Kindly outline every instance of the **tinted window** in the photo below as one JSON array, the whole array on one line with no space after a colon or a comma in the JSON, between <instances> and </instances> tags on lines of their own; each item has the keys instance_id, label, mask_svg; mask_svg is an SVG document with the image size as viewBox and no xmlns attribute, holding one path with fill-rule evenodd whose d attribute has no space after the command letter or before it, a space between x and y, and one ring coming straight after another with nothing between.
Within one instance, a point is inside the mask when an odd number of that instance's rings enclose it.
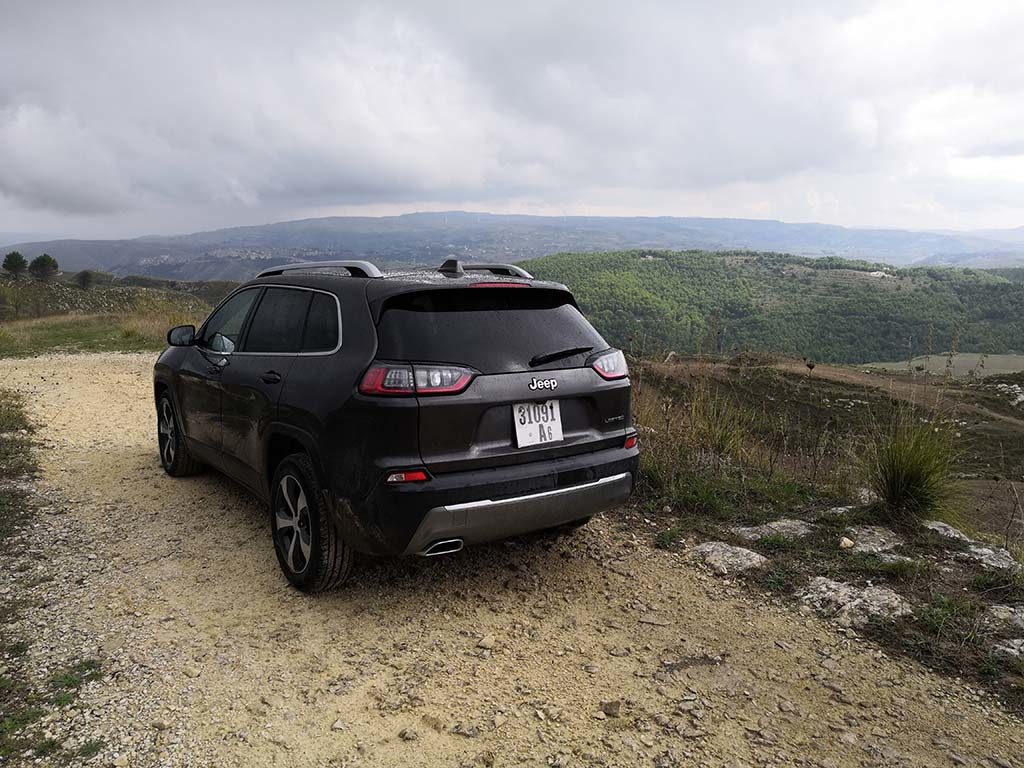
<instances>
[{"instance_id":1,"label":"tinted window","mask_svg":"<svg viewBox=\"0 0 1024 768\"><path fill-rule=\"evenodd\" d=\"M302 332L311 295L310 291L280 288L268 288L256 309L245 343L245 352L299 352L301 347Z\"/></svg>"},{"instance_id":2,"label":"tinted window","mask_svg":"<svg viewBox=\"0 0 1024 768\"><path fill-rule=\"evenodd\" d=\"M338 344L338 315L337 302L333 296L321 293L313 293L305 328L302 350L309 352L334 350Z\"/></svg>"},{"instance_id":3,"label":"tinted window","mask_svg":"<svg viewBox=\"0 0 1024 768\"><path fill-rule=\"evenodd\" d=\"M429 291L392 300L383 313L378 329L379 345L378 359L460 363L471 366L485 373L496 373L580 366L591 352L585 352L531 368L529 362L534 357L572 348L591 348L597 352L609 346L576 308L564 292L539 289L512 289L480 288L474 289Z\"/></svg>"},{"instance_id":4,"label":"tinted window","mask_svg":"<svg viewBox=\"0 0 1024 768\"><path fill-rule=\"evenodd\" d=\"M232 352L237 346L244 322L251 305L258 293L258 290L245 290L233 296L212 315L207 322L198 343L202 347L219 352Z\"/></svg>"}]
</instances>

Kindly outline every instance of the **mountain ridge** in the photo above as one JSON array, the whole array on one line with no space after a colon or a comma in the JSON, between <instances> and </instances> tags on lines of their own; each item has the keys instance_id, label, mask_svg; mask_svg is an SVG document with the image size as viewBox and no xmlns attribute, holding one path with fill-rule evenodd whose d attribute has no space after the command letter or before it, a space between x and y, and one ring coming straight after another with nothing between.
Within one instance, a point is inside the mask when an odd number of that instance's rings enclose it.
<instances>
[{"instance_id":1,"label":"mountain ridge","mask_svg":"<svg viewBox=\"0 0 1024 768\"><path fill-rule=\"evenodd\" d=\"M602 252L635 249L699 250L722 251L743 249L780 252L813 257L834 256L904 266L912 264L959 264L975 267L1024 265L1024 228L975 232L950 232L878 228L852 228L812 222L795 223L761 219L657 216L642 217L556 216L440 211L378 217L356 216L321 217L224 228L179 235L147 235L136 238L99 240L67 239L19 243L6 247L30 258L47 251L67 270L98 269L119 274L137 274L176 279L245 279L269 262L342 258L371 259L387 265L438 263L452 255L469 260L520 261L562 252Z\"/></svg>"}]
</instances>

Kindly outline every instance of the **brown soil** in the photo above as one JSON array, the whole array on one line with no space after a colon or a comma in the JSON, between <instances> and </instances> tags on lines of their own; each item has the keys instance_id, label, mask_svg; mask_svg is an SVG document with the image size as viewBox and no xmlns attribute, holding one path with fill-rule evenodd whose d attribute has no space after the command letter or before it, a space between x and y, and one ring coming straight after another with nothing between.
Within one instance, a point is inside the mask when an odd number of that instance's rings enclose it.
<instances>
[{"instance_id":1,"label":"brown soil","mask_svg":"<svg viewBox=\"0 0 1024 768\"><path fill-rule=\"evenodd\" d=\"M214 472L181 481L165 476L157 462L150 356L103 354L0 361L0 384L26 392L43 440L43 483L66 499L68 524L82 527L97 557L90 605L67 604L64 616L103 638L111 673L84 693L82 708L94 707L98 729L121 734L134 765L299 766L401 765L949 765L953 752L972 765L1024 765L1024 727L991 699L906 661L893 659L853 634L748 593L741 585L710 576L679 554L654 550L641 518L608 513L574 535L538 535L470 550L442 559L364 562L351 584L334 593L309 598L290 589L277 570L264 507ZM128 722L104 723L104 701L129 701ZM602 701L622 701L619 717L598 716ZM177 738L169 740L151 725L158 717ZM477 646L487 635L495 637L492 651ZM39 544L59 556L60 540Z\"/></svg>"}]
</instances>

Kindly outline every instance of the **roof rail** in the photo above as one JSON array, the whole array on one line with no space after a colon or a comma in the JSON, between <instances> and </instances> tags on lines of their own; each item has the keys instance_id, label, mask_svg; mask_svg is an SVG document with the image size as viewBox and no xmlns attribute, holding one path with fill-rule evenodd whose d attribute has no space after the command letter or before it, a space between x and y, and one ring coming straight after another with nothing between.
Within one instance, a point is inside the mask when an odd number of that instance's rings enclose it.
<instances>
[{"instance_id":1,"label":"roof rail","mask_svg":"<svg viewBox=\"0 0 1024 768\"><path fill-rule=\"evenodd\" d=\"M461 275L468 271L486 271L496 275L529 279L533 279L532 275L518 266L510 264L499 264L465 263L455 259L447 259L437 271L449 275Z\"/></svg>"},{"instance_id":2,"label":"roof rail","mask_svg":"<svg viewBox=\"0 0 1024 768\"><path fill-rule=\"evenodd\" d=\"M377 278L384 276L379 268L370 262L361 260L344 260L338 261L301 262L277 266L263 270L257 274L257 278L282 274L287 271L302 270L309 270L321 268L346 268L354 277Z\"/></svg>"}]
</instances>

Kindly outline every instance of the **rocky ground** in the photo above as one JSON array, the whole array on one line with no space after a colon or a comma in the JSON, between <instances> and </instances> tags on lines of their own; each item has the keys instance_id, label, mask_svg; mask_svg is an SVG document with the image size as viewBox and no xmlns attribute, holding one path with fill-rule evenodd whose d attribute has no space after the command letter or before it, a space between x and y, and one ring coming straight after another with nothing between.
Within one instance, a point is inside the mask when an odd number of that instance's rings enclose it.
<instances>
[{"instance_id":1,"label":"rocky ground","mask_svg":"<svg viewBox=\"0 0 1024 768\"><path fill-rule=\"evenodd\" d=\"M291 590L277 571L263 507L215 473L179 481L163 475L157 460L148 355L86 355L0 361L0 384L27 393L42 442L34 522L0 553L0 598L22 605L5 631L26 641L25 664L39 687L57 670L88 660L99 673L83 683L74 701L56 709L38 725L69 752L86 743L97 745L80 763L123 766L589 765L1024 766L1024 727L990 696L885 653L859 636L855 621L844 627L762 597L732 578L729 563L706 567L695 553L652 549L653 525L629 509L606 515L572 535L539 535L469 550L444 559L365 562L349 587L310 598Z\"/></svg>"}]
</instances>

